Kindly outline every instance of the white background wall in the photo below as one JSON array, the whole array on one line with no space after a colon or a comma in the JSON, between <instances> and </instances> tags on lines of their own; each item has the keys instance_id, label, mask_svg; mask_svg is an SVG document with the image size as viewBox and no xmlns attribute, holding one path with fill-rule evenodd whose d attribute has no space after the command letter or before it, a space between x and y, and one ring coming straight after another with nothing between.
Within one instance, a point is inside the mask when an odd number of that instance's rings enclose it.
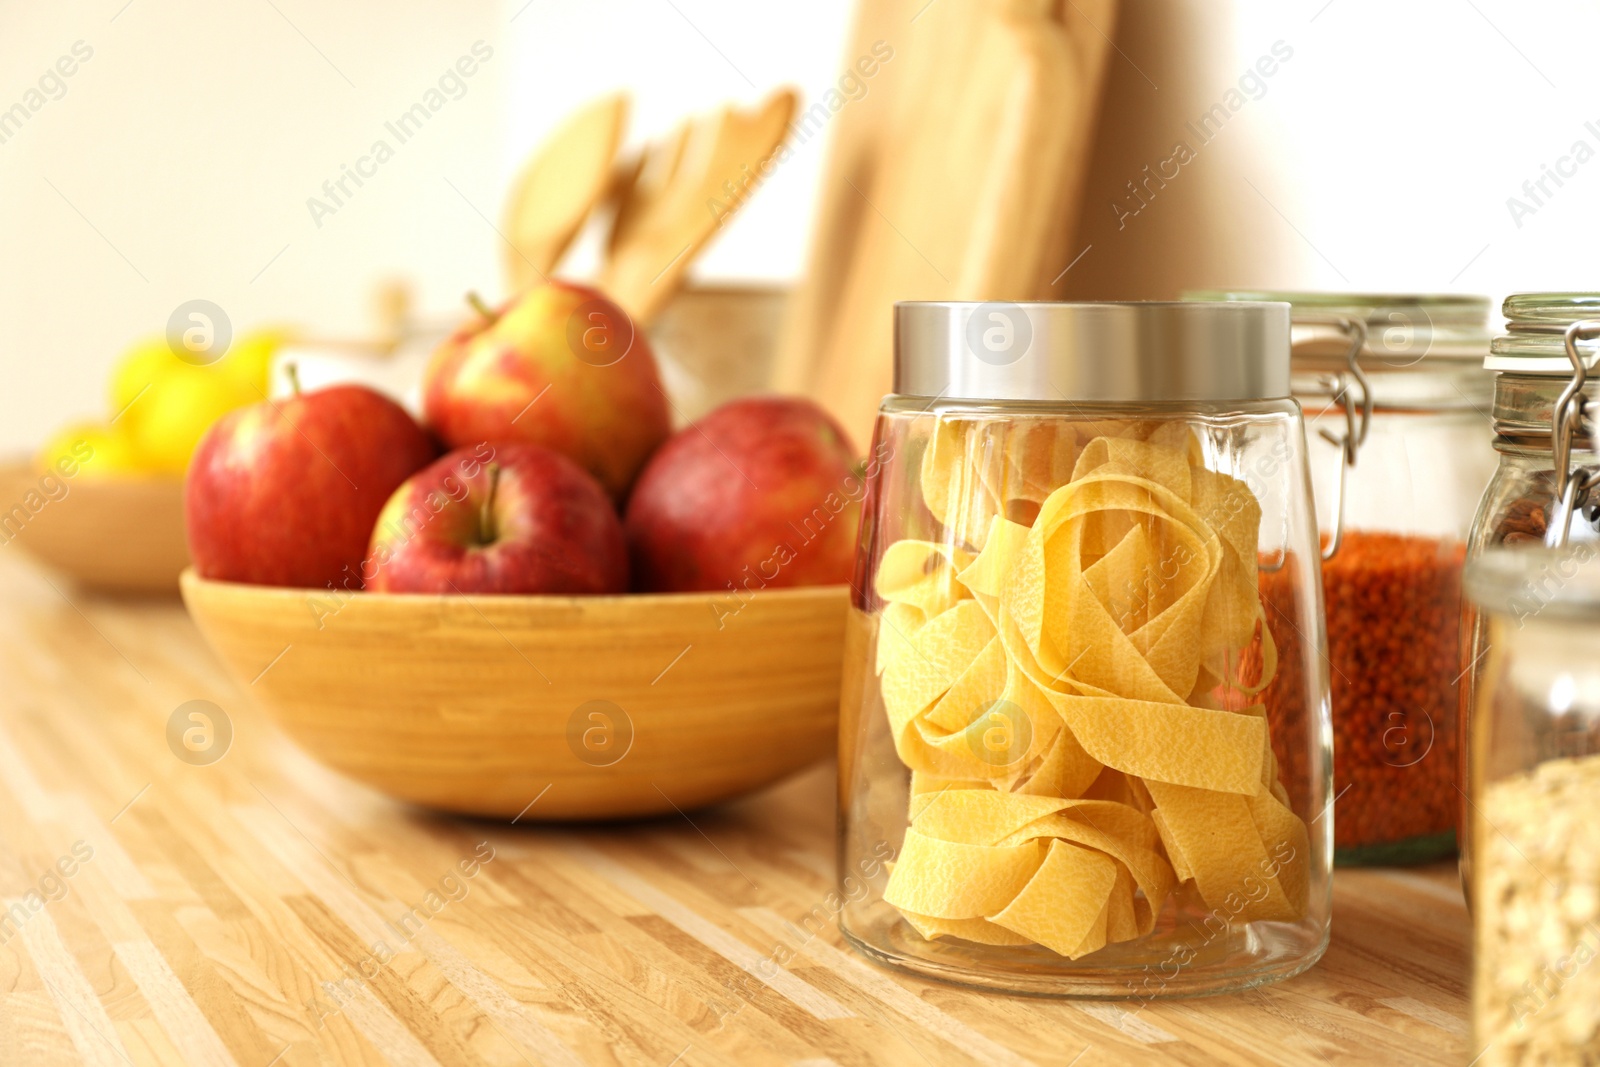
<instances>
[{"instance_id":1,"label":"white background wall","mask_svg":"<svg viewBox=\"0 0 1600 1067\"><path fill-rule=\"evenodd\" d=\"M276 318L344 334L364 330L373 282L397 273L411 279L425 308L447 314L467 287L499 291L499 200L516 163L570 108L612 87L635 91L634 138L662 135L685 113L792 83L814 96L836 79L850 16L846 0L751 4L722 0L474 0L454 3L285 0L75 0L50 5L0 0L0 110L18 101L80 39L95 53L0 150L0 450L31 448L56 423L101 411L106 371L133 337L160 330L176 304L201 296L222 305L238 327ZM1600 288L1595 260L1600 157L1587 164L1518 228L1505 202L1582 139L1600 153L1600 95L1592 88L1600 9L1580 0L1127 0L1080 234L1089 251L1063 282L1063 296L1162 297L1196 284L1505 292L1533 288ZM790 279L800 270L824 148L815 140L779 171L699 264L700 277ZM1150 207L1118 228L1111 202L1145 162L1153 162L1278 39L1295 54ZM466 88L334 215L315 225L305 204L480 39L495 50Z\"/></svg>"}]
</instances>

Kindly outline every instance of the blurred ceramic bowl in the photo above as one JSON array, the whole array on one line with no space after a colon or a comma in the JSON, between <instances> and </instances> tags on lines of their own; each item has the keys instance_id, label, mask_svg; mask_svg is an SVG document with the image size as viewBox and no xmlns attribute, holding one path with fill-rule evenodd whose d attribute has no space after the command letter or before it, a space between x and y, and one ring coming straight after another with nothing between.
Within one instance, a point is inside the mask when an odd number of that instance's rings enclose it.
<instances>
[{"instance_id":1,"label":"blurred ceramic bowl","mask_svg":"<svg viewBox=\"0 0 1600 1067\"><path fill-rule=\"evenodd\" d=\"M157 477L93 478L80 473L70 478L43 472L31 458L0 465L0 543L14 543L25 553L85 587L117 593L176 593L179 575L189 563L183 514L183 480Z\"/></svg>"},{"instance_id":2,"label":"blurred ceramic bowl","mask_svg":"<svg viewBox=\"0 0 1600 1067\"><path fill-rule=\"evenodd\" d=\"M733 398L770 390L778 340L789 291L773 286L693 286L679 293L650 328L649 336L669 395L679 417L690 422Z\"/></svg>"}]
</instances>

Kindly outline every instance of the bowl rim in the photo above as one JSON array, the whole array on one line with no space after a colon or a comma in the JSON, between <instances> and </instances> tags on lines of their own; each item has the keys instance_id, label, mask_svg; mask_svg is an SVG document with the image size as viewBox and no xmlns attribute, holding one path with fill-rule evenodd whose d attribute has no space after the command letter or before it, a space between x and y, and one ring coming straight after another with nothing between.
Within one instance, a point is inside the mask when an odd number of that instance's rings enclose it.
<instances>
[{"instance_id":1,"label":"bowl rim","mask_svg":"<svg viewBox=\"0 0 1600 1067\"><path fill-rule=\"evenodd\" d=\"M850 583L749 590L698 591L674 593L631 592L619 594L572 595L456 593L396 593L309 587L276 586L207 578L199 575L192 562L180 574L180 584L185 590L192 586L226 590L236 595L278 600L301 599L309 595L339 595L371 602L433 607L442 604L488 604L510 606L546 607L558 605L593 605L599 608L626 606L665 606L703 603L710 600L742 595L772 600L832 599L853 589Z\"/></svg>"},{"instance_id":2,"label":"bowl rim","mask_svg":"<svg viewBox=\"0 0 1600 1067\"><path fill-rule=\"evenodd\" d=\"M185 476L159 472L138 472L112 476L98 475L91 477L71 476L68 480L73 487L89 486L95 489L109 487L119 489L130 487L144 488L157 487L166 490L185 485ZM0 455L0 478L26 477L32 479L55 473L49 466L40 463L38 453L11 452Z\"/></svg>"}]
</instances>

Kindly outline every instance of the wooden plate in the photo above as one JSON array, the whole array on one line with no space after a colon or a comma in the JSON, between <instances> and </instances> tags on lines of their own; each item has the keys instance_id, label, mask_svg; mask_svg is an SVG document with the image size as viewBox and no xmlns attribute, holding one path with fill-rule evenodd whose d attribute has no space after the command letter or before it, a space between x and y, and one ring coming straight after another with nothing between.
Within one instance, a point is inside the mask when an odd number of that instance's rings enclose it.
<instances>
[{"instance_id":1,"label":"wooden plate","mask_svg":"<svg viewBox=\"0 0 1600 1067\"><path fill-rule=\"evenodd\" d=\"M670 813L727 800L778 780L834 750L848 587L834 586L728 595L699 594L556 597L344 594L202 580L191 569L182 576L183 598L201 630L232 671L293 739L318 760L399 799L452 812L525 820L604 819Z\"/></svg>"},{"instance_id":2,"label":"wooden plate","mask_svg":"<svg viewBox=\"0 0 1600 1067\"><path fill-rule=\"evenodd\" d=\"M189 563L183 514L183 481L175 478L90 479L80 474L71 478L48 476L29 460L0 464L0 542L13 542L30 555L87 587L123 593L176 593L179 575Z\"/></svg>"}]
</instances>

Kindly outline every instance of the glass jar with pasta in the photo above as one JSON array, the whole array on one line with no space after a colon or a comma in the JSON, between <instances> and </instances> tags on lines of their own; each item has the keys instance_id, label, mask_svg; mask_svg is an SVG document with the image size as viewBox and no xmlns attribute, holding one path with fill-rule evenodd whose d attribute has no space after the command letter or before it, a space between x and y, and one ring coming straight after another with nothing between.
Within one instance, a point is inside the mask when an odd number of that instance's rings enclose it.
<instances>
[{"instance_id":1,"label":"glass jar with pasta","mask_svg":"<svg viewBox=\"0 0 1600 1067\"><path fill-rule=\"evenodd\" d=\"M975 986L1132 1000L1238 989L1298 973L1320 957L1328 937L1331 854L1329 711L1317 525L1311 501L1303 420L1289 389L1289 304L1119 304L912 303L897 305L895 388L878 417L847 654L841 721L841 880L850 888L840 924L848 940L878 962ZM1260 694L1285 678L1301 692L1298 721L1269 720ZM1262 600L1261 572L1280 573L1285 596Z\"/></svg>"}]
</instances>

